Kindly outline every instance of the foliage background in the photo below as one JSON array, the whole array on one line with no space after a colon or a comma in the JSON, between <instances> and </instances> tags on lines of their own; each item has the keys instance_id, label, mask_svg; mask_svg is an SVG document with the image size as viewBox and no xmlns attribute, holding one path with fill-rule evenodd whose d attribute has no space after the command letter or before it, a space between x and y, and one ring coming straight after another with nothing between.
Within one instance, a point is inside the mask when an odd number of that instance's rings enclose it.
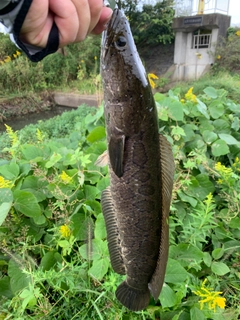
<instances>
[{"instance_id":1,"label":"foliage background","mask_svg":"<svg viewBox=\"0 0 240 320\"><path fill-rule=\"evenodd\" d=\"M170 223L170 252L164 287L156 304L152 299L148 308L141 312L129 312L116 301L114 291L123 278L112 272L109 260L104 223L99 200L101 192L109 183L107 168L99 169L93 163L106 148L103 108L98 109L83 107L44 123L28 127L17 133L8 128L6 134L1 137L2 154L0 164L0 273L1 319L75 319L79 316L83 319L177 319L184 320L215 319L238 319L240 312L238 300L240 287L239 278L240 271L239 256L240 239L239 194L240 149L239 142L240 129L239 116L240 106L228 98L225 90L208 87L196 97L192 88L183 94L178 88L165 95L159 93L155 95L158 111L160 130L172 144L176 168Z\"/></svg>"}]
</instances>

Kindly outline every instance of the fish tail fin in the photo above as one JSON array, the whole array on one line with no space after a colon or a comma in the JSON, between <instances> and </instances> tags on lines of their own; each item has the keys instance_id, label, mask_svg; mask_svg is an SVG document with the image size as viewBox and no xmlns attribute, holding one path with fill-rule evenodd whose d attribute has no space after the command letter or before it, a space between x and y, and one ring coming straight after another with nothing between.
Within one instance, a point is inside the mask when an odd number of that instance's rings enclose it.
<instances>
[{"instance_id":1,"label":"fish tail fin","mask_svg":"<svg viewBox=\"0 0 240 320\"><path fill-rule=\"evenodd\" d=\"M126 281L123 281L118 287L116 291L116 296L119 301L126 307L130 310L133 311L139 311L144 309L148 306L150 299L150 293L148 288L145 289L147 290L140 290L132 287L128 285Z\"/></svg>"}]
</instances>

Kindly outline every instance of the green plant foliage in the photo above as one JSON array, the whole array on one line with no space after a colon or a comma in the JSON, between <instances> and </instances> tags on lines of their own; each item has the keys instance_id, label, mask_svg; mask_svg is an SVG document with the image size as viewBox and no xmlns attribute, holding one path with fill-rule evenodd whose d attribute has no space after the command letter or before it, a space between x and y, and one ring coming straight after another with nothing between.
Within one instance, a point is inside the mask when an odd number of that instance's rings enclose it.
<instances>
[{"instance_id":1,"label":"green plant foliage","mask_svg":"<svg viewBox=\"0 0 240 320\"><path fill-rule=\"evenodd\" d=\"M122 1L121 5L124 9L125 13L129 19L135 42L138 47L149 45L155 45L161 43L165 44L172 42L174 38L174 34L171 25L174 17L173 0L164 0L158 2L154 5L143 5L141 9L139 5L141 1Z\"/></svg>"},{"instance_id":2,"label":"green plant foliage","mask_svg":"<svg viewBox=\"0 0 240 320\"><path fill-rule=\"evenodd\" d=\"M214 70L218 72L219 71L224 70L230 72L239 74L240 72L239 64L240 62L240 32L239 28L235 27L237 28L229 28L228 31L228 35L226 39L222 39L222 40L216 49L215 56Z\"/></svg>"},{"instance_id":3,"label":"green plant foliage","mask_svg":"<svg viewBox=\"0 0 240 320\"><path fill-rule=\"evenodd\" d=\"M94 164L99 155L107 148L102 107L98 109L83 107L35 126L30 126L18 132L14 132L8 127L1 141L3 147L0 165L0 318L5 319L103 319L160 320L238 319L240 314L239 301L240 196L240 129L239 122L240 106L228 98L225 90L208 86L197 96L192 87L184 95L180 89L171 90L167 95L156 93L155 98L158 110L160 130L172 144L175 161L175 178L170 217L170 241L169 256L164 285L158 301L151 300L147 309L140 312L131 312L118 303L114 293L123 278L112 271L107 246L105 225L100 203L101 192L109 185L108 168L98 168Z\"/></svg>"},{"instance_id":4,"label":"green plant foliage","mask_svg":"<svg viewBox=\"0 0 240 320\"><path fill-rule=\"evenodd\" d=\"M85 79L89 79L88 84L93 83L99 72L100 36L90 36L83 42L70 45L65 48L61 51L48 56L42 61L36 64L31 62L24 54L20 54L16 59L11 59L12 54L15 54L16 48L6 36L1 36L0 41L0 63L1 61L1 56L3 60L0 64L0 94L4 94L12 92L37 91L59 87L63 87L69 84L72 80L78 79L79 70L84 69L84 73L82 78L79 78L79 89L81 86L81 82ZM91 84L92 91L94 86ZM91 92L90 88L87 92Z\"/></svg>"}]
</instances>

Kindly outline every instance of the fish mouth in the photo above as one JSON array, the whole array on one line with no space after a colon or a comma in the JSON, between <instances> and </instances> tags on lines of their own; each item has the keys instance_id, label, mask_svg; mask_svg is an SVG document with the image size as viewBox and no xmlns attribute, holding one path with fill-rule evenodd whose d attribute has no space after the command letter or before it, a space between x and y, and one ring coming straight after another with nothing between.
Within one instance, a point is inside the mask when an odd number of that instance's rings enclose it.
<instances>
[{"instance_id":1,"label":"fish mouth","mask_svg":"<svg viewBox=\"0 0 240 320\"><path fill-rule=\"evenodd\" d=\"M103 31L102 35L101 48L101 59L103 62L106 56L107 56L110 45L113 41L115 35L119 25L122 20L126 19L125 15L124 14L120 9L116 8L114 10L111 18L107 25L107 28Z\"/></svg>"}]
</instances>

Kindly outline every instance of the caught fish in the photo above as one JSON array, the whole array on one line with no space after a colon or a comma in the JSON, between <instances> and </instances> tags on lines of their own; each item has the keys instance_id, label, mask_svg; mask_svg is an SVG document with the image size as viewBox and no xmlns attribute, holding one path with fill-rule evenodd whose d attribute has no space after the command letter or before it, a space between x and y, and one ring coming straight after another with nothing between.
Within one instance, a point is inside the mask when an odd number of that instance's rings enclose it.
<instances>
[{"instance_id":1,"label":"caught fish","mask_svg":"<svg viewBox=\"0 0 240 320\"><path fill-rule=\"evenodd\" d=\"M107 28L103 34L101 56L101 73L103 81L105 105L104 109L107 132L108 150L108 159L110 178L110 186L103 191L101 199L103 213L106 225L108 245L111 263L114 271L122 275L126 275L126 280L119 285L116 291L116 297L127 308L134 311L142 310L148 306L151 294L157 301L163 284L168 256L169 234L168 220L173 184L174 162L170 145L164 136L159 135L157 111L146 73L138 54L127 19L121 10L115 9Z\"/></svg>"}]
</instances>

